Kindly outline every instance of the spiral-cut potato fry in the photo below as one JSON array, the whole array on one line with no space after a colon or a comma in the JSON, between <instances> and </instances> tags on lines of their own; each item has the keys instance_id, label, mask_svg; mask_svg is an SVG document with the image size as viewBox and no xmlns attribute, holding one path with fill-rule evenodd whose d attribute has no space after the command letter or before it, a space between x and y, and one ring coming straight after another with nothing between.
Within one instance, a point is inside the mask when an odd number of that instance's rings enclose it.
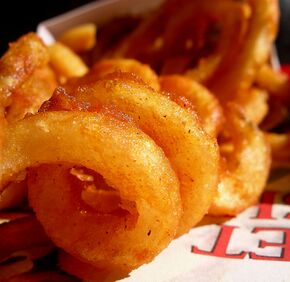
<instances>
[{"instance_id":1,"label":"spiral-cut potato fry","mask_svg":"<svg viewBox=\"0 0 290 282\"><path fill-rule=\"evenodd\" d=\"M138 59L139 61L150 64L157 73L167 74L186 73L191 77L199 81L205 82L212 76L223 61L229 62L235 52L245 32L249 15L249 8L247 3L228 0L216 1L213 9L211 0L200 1L178 0L169 0L157 11L140 25L132 34L128 36L117 50L114 55L118 57L126 57Z\"/></svg>"},{"instance_id":2,"label":"spiral-cut potato fry","mask_svg":"<svg viewBox=\"0 0 290 282\"><path fill-rule=\"evenodd\" d=\"M134 122L162 148L169 160L179 179L181 185L180 190L183 207L183 212L178 233L180 235L190 230L203 216L207 211L215 194L218 174L218 164L219 156L215 138L209 136L202 130L197 118L164 96L145 85L134 76L128 73L119 73L110 74L94 83L61 87L57 89L50 102L50 109L58 109L61 103L60 109L67 110L75 109L92 110L105 106L114 107L127 114L133 118Z\"/></svg>"},{"instance_id":3,"label":"spiral-cut potato fry","mask_svg":"<svg viewBox=\"0 0 290 282\"><path fill-rule=\"evenodd\" d=\"M212 80L209 85L213 92L217 94L219 98L225 101L232 100L237 92L248 90L254 81L260 68L269 58L272 49L272 45L277 33L279 9L278 2L277 0L247 0L251 8L251 14L248 28L240 47L226 71L221 69L220 69L218 74ZM236 40L234 36L232 40Z\"/></svg>"},{"instance_id":4,"label":"spiral-cut potato fry","mask_svg":"<svg viewBox=\"0 0 290 282\"><path fill-rule=\"evenodd\" d=\"M240 44L246 31L248 25L247 21L250 13L248 4L244 2L221 0L223 1L216 1L213 9L211 0L199 1L190 1L184 0L183 7L179 10L178 15L173 17L166 28L164 36L165 46L173 46L173 53L166 61L163 67L162 73L180 73L180 70L176 69L174 60L176 48L180 46L184 57L187 52L192 59L187 66L182 72L190 77L205 84L217 71L225 68L232 59ZM170 65L173 56L173 69Z\"/></svg>"},{"instance_id":5,"label":"spiral-cut potato fry","mask_svg":"<svg viewBox=\"0 0 290 282\"><path fill-rule=\"evenodd\" d=\"M218 101L206 88L194 81L188 78L178 75L172 75L170 76L161 76L160 79L161 90L168 94L171 100L176 101L181 107L186 107L186 103L185 99L189 100L193 106L202 122L203 127L207 133L213 136L217 136L217 134L220 130L223 122L223 111Z\"/></svg>"},{"instance_id":6,"label":"spiral-cut potato fry","mask_svg":"<svg viewBox=\"0 0 290 282\"><path fill-rule=\"evenodd\" d=\"M251 88L250 90L237 93L236 97L234 98L234 102L240 105L240 106L243 110L245 117L252 122L257 125L259 125L263 120L266 116L269 110L268 99L268 94L269 93L264 90L257 88Z\"/></svg>"},{"instance_id":7,"label":"spiral-cut potato fry","mask_svg":"<svg viewBox=\"0 0 290 282\"><path fill-rule=\"evenodd\" d=\"M150 65L157 73L166 74L178 74L183 73L208 86L223 102L232 101L239 92L248 91L253 83L257 73L262 65L266 63L270 56L272 44L277 33L277 26L279 13L277 0L252 0L238 1L226 0L216 1L213 8L211 0L198 1L180 0L169 0L157 11L143 22L132 34L127 37L112 56L134 58Z\"/></svg>"},{"instance_id":8,"label":"spiral-cut potato fry","mask_svg":"<svg viewBox=\"0 0 290 282\"><path fill-rule=\"evenodd\" d=\"M10 125L5 130L5 137L2 155L3 159L0 165L0 176L2 180L2 185L12 180L17 173L29 167L34 167L44 163L50 164L64 162L86 167L100 173L114 190L119 191L121 212L103 213L96 210L88 204L82 201L76 185L71 186L66 168L56 170L51 166L52 174L47 176L45 168L39 166L40 174L32 174L29 183L30 200L38 218L51 238L56 244L82 260L98 265L104 263L113 267L120 265L128 270L149 261L167 245L174 238L179 221L180 209L179 186L177 179L168 161L159 147L147 136L131 124L119 121L110 116L96 113L48 112L29 117ZM77 180L76 176L69 173L73 178ZM70 194L72 188L76 191ZM170 213L169 217L162 216Z\"/></svg>"},{"instance_id":9,"label":"spiral-cut potato fry","mask_svg":"<svg viewBox=\"0 0 290 282\"><path fill-rule=\"evenodd\" d=\"M37 68L45 66L48 62L49 58L48 52L46 48L40 39L33 33L30 33L20 38L17 42L11 44L9 49L0 60L0 115L4 116L6 111L7 107L11 105L12 101L13 91L22 85L32 74Z\"/></svg>"},{"instance_id":10,"label":"spiral-cut potato fry","mask_svg":"<svg viewBox=\"0 0 290 282\"><path fill-rule=\"evenodd\" d=\"M144 83L156 90L160 90L159 79L157 75L149 66L132 59L105 59L95 64L90 70L88 74L80 78L70 79L68 84L71 85L75 84L75 85L92 83L99 79L103 78L107 75L114 72L123 72L130 73L133 75L137 75L138 79L142 79Z\"/></svg>"},{"instance_id":11,"label":"spiral-cut potato fry","mask_svg":"<svg viewBox=\"0 0 290 282\"><path fill-rule=\"evenodd\" d=\"M108 59L99 62L94 65L90 71L88 77L92 76L92 82L98 79L106 76L107 74L119 71L124 72L136 74L139 77L147 84L157 91L160 87L157 74L147 65L141 63L135 60L129 59Z\"/></svg>"},{"instance_id":12,"label":"spiral-cut potato fry","mask_svg":"<svg viewBox=\"0 0 290 282\"><path fill-rule=\"evenodd\" d=\"M225 111L226 119L224 130L224 138L228 141L221 145L221 154L223 158L221 161L221 171L220 182L218 186L218 193L210 209L209 213L213 215L235 215L258 201L261 194L265 186L268 177L270 166L270 151L264 135L256 126L245 118L237 106L230 104Z\"/></svg>"},{"instance_id":13,"label":"spiral-cut potato fry","mask_svg":"<svg viewBox=\"0 0 290 282\"><path fill-rule=\"evenodd\" d=\"M52 71L48 66L44 66L46 67L36 69L32 75L18 88L13 92L12 98L12 102L7 112L6 117L9 123L23 118L24 118L27 113L32 114L36 114L43 102L48 100L52 96L53 92L57 85L54 73Z\"/></svg>"}]
</instances>

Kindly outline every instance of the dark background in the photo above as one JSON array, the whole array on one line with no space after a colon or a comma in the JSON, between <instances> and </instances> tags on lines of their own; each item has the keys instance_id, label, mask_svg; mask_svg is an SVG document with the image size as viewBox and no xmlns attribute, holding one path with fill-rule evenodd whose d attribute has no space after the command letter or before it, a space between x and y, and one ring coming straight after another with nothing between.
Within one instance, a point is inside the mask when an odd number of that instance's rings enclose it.
<instances>
[{"instance_id":1,"label":"dark background","mask_svg":"<svg viewBox=\"0 0 290 282\"><path fill-rule=\"evenodd\" d=\"M19 37L24 34L30 31L35 31L37 24L45 20L63 13L68 11L72 9L87 3L92 2L92 0L40 0L36 1L28 0L0 0L0 55L7 49L8 42L15 41Z\"/></svg>"},{"instance_id":2,"label":"dark background","mask_svg":"<svg viewBox=\"0 0 290 282\"><path fill-rule=\"evenodd\" d=\"M77 7L92 1L93 0L40 0L36 1L26 0L23 1L19 0L1 0L0 19L0 55L7 49L7 43L15 40L24 33L35 30L38 23L42 21L63 13ZM290 0L280 0L281 10L281 21L280 32L277 39L277 45L280 58L283 63L290 63ZM143 0L135 0L139 2Z\"/></svg>"}]
</instances>

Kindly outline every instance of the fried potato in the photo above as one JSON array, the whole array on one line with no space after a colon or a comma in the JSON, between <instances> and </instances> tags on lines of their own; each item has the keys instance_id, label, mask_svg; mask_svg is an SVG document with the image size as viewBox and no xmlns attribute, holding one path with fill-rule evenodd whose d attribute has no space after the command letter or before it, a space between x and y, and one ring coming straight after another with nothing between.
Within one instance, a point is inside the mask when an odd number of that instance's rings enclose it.
<instances>
[{"instance_id":1,"label":"fried potato","mask_svg":"<svg viewBox=\"0 0 290 282\"><path fill-rule=\"evenodd\" d=\"M193 1L183 0L181 1L171 0L165 2L163 6L142 22L140 26L122 42L113 55L113 57L121 57L134 58L144 63L148 64L159 74L179 74L184 73L200 82L206 82L212 76L223 61L230 61L240 42L246 28L248 16L248 4L243 2L231 1L217 1L213 10L211 0L201 1Z\"/></svg>"},{"instance_id":2,"label":"fried potato","mask_svg":"<svg viewBox=\"0 0 290 282\"><path fill-rule=\"evenodd\" d=\"M86 23L69 29L62 34L57 38L57 40L71 49L75 52L77 53L87 51L91 49L95 46L96 42L96 33L97 29L95 24L91 23Z\"/></svg>"},{"instance_id":3,"label":"fried potato","mask_svg":"<svg viewBox=\"0 0 290 282\"><path fill-rule=\"evenodd\" d=\"M61 43L57 42L52 45L48 47L50 58L50 64L53 70L55 71L59 78L59 80L65 79L73 77L77 77L85 75L88 71L88 68L79 56L70 49Z\"/></svg>"},{"instance_id":4,"label":"fried potato","mask_svg":"<svg viewBox=\"0 0 290 282\"><path fill-rule=\"evenodd\" d=\"M57 85L55 75L49 67L45 66L46 67L36 69L32 75L18 88L13 92L12 98L12 102L10 106L7 110L6 117L9 122L13 122L24 118L26 114L33 114L37 113L42 104L46 101L52 96L53 92Z\"/></svg>"},{"instance_id":5,"label":"fried potato","mask_svg":"<svg viewBox=\"0 0 290 282\"><path fill-rule=\"evenodd\" d=\"M242 91L247 91L252 85L261 66L265 64L269 58L272 49L272 45L276 37L278 24L279 8L277 0L247 0L251 8L251 13L248 30L237 53L231 61L231 64L226 73L222 73L214 79L209 85L211 90L218 95L221 100L226 101L232 100L237 92ZM234 36L232 40L236 40Z\"/></svg>"},{"instance_id":6,"label":"fried potato","mask_svg":"<svg viewBox=\"0 0 290 282\"><path fill-rule=\"evenodd\" d=\"M30 33L23 36L16 42L11 44L9 49L0 60L0 117L5 115L6 108L11 105L12 101L12 92L23 84L37 68L45 66L48 63L49 57L47 50L42 41L34 33Z\"/></svg>"},{"instance_id":7,"label":"fried potato","mask_svg":"<svg viewBox=\"0 0 290 282\"><path fill-rule=\"evenodd\" d=\"M100 261L104 261L110 265L122 265L129 270L153 259L155 255L165 248L174 237L179 223L181 208L179 192L179 185L176 176L163 152L152 140L133 125L119 121L108 115L93 113L69 112L48 112L29 117L10 125L5 131L5 137L3 151L3 160L0 165L0 176L2 180L2 185L12 180L19 171L42 164L64 163L75 164L89 168L101 174L112 189L119 191L120 199L120 211L112 214L95 212L93 208L83 203L79 194L70 193L72 188L70 179L79 180L64 167L50 167L51 173L47 174L47 170L45 166L32 170L29 180L29 199L31 204L44 228L56 245L78 256L81 260L96 264ZM132 214L127 202L134 203L136 213ZM162 216L170 213L170 217ZM78 186L74 186L76 193ZM121 200L126 201L123 205Z\"/></svg>"},{"instance_id":8,"label":"fried potato","mask_svg":"<svg viewBox=\"0 0 290 282\"><path fill-rule=\"evenodd\" d=\"M289 151L290 147L290 133L267 133L266 135L267 139L270 144L271 148L273 161L272 166L275 167L289 167L290 165L290 155Z\"/></svg>"},{"instance_id":9,"label":"fried potato","mask_svg":"<svg viewBox=\"0 0 290 282\"><path fill-rule=\"evenodd\" d=\"M161 86L161 90L168 94L170 99L176 102L183 107L187 106L184 98L189 100L193 106L197 113L201 121L203 127L208 134L216 137L221 128L224 120L222 108L218 101L213 94L209 92L206 88L194 81L186 77L179 75L172 75L170 76L161 76L159 80Z\"/></svg>"},{"instance_id":10,"label":"fried potato","mask_svg":"<svg viewBox=\"0 0 290 282\"><path fill-rule=\"evenodd\" d=\"M182 108L164 96L145 85L132 74L119 72L107 75L104 79L97 80L95 83L66 85L57 89L52 98L48 110L63 109L61 110L81 109L85 111L92 111L100 109L100 107L107 107L120 110L131 117L135 123L159 145L163 149L179 179L180 183L180 190L183 208L183 213L178 232L179 236L180 235L190 230L204 215L207 211L215 194L218 177L218 167L219 157L216 139L207 135L202 129L200 124L196 117L192 116L187 110ZM58 103L62 105L59 109ZM206 154L207 158L203 158Z\"/></svg>"},{"instance_id":11,"label":"fried potato","mask_svg":"<svg viewBox=\"0 0 290 282\"><path fill-rule=\"evenodd\" d=\"M251 89L245 92L245 91L238 93L234 99L234 102L240 105L244 113L245 117L253 123L257 125L259 125L263 120L266 116L269 111L268 98L268 94L269 93L264 90L257 88L251 88Z\"/></svg>"},{"instance_id":12,"label":"fried potato","mask_svg":"<svg viewBox=\"0 0 290 282\"><path fill-rule=\"evenodd\" d=\"M157 74L147 65L141 63L135 60L129 59L106 59L108 60L103 60L95 64L91 69L89 75L88 73L88 78L85 78L86 82L90 82L88 80L89 78L92 82L100 78L104 77L108 74L119 71L124 72L135 74L147 84L157 91L160 87Z\"/></svg>"},{"instance_id":13,"label":"fried potato","mask_svg":"<svg viewBox=\"0 0 290 282\"><path fill-rule=\"evenodd\" d=\"M266 64L262 66L257 74L256 81L259 87L266 90L272 95L278 98L280 101L285 102L288 104L290 103L290 79L288 75L284 73L275 71L268 65L267 66Z\"/></svg>"},{"instance_id":14,"label":"fried potato","mask_svg":"<svg viewBox=\"0 0 290 282\"><path fill-rule=\"evenodd\" d=\"M265 186L269 174L271 159L269 146L262 131L256 126L245 118L239 108L232 104L225 110L226 119L224 133L226 140L226 144L231 146L226 146L227 150L223 150L223 144L221 144L221 164L220 179L217 196L214 200L209 212L212 215L236 215L243 210L257 202Z\"/></svg>"}]
</instances>

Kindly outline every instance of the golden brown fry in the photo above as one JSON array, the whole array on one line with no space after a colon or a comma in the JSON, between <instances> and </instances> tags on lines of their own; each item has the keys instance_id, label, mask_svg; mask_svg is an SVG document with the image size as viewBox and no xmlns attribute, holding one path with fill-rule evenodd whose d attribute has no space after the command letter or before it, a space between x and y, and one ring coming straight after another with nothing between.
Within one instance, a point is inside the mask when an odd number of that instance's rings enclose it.
<instances>
[{"instance_id":1,"label":"golden brown fry","mask_svg":"<svg viewBox=\"0 0 290 282\"><path fill-rule=\"evenodd\" d=\"M183 107L186 107L186 103L185 99L188 99L191 103L196 111L200 119L204 129L209 135L216 137L221 128L224 120L223 111L218 101L206 88L194 81L186 77L178 75L172 75L170 76L161 76L160 79L161 90L168 94L170 99L176 102Z\"/></svg>"},{"instance_id":2,"label":"golden brown fry","mask_svg":"<svg viewBox=\"0 0 290 282\"><path fill-rule=\"evenodd\" d=\"M241 92L237 94L234 100L234 102L240 105L246 118L256 125L259 125L263 120L266 116L269 110L268 99L268 92L258 88L252 88L246 92Z\"/></svg>"},{"instance_id":3,"label":"golden brown fry","mask_svg":"<svg viewBox=\"0 0 290 282\"><path fill-rule=\"evenodd\" d=\"M186 1L191 3L184 6L184 10L180 12L179 19L175 19L176 25L175 32L182 31L185 27L180 25L178 21L183 22L183 14L187 15L188 21L196 22L196 25L192 24L192 34L205 32L192 41L193 47L189 52L197 51L193 57L193 61L185 70L186 75L203 83L206 84L221 71L232 65L232 61L238 51L243 40L248 27L248 22L251 11L248 3L241 1L230 1L224 0L215 2L215 6L213 9L211 0L204 1ZM196 47L203 43L204 45L203 49ZM173 32L168 26L167 33ZM190 11L191 9L194 13L194 16Z\"/></svg>"},{"instance_id":4,"label":"golden brown fry","mask_svg":"<svg viewBox=\"0 0 290 282\"><path fill-rule=\"evenodd\" d=\"M284 133L280 134L276 133L267 133L266 135L267 139L270 144L271 148L273 161L272 164L273 167L289 167L290 165L290 133Z\"/></svg>"},{"instance_id":5,"label":"golden brown fry","mask_svg":"<svg viewBox=\"0 0 290 282\"><path fill-rule=\"evenodd\" d=\"M100 78L104 78L107 74L120 71L122 72L126 72L135 74L147 84L157 91L160 87L157 74L147 65L141 63L135 60L129 59L106 59L108 60L103 60L95 64L91 69L89 73L85 79L88 84L89 79L93 82Z\"/></svg>"},{"instance_id":6,"label":"golden brown fry","mask_svg":"<svg viewBox=\"0 0 290 282\"><path fill-rule=\"evenodd\" d=\"M101 106L115 108L131 117L135 123L159 145L163 149L179 179L181 185L180 190L183 208L183 214L179 227L178 234L180 235L190 230L204 215L207 211L215 194L218 174L218 165L219 157L216 144L216 139L208 135L203 131L199 122L196 116L192 116L189 112L159 93L148 87L141 81L131 74L127 73L113 73L104 78L99 80L94 83L68 85L57 90L51 100L51 110L59 109L58 106L59 102L64 110L70 110L73 108L80 110L81 106L85 110L99 110ZM206 154L207 158L203 158Z\"/></svg>"},{"instance_id":7,"label":"golden brown fry","mask_svg":"<svg viewBox=\"0 0 290 282\"><path fill-rule=\"evenodd\" d=\"M290 101L290 79L288 75L281 72L274 71L270 66L265 64L260 69L258 73L257 72L256 82L258 86L267 91L272 95L276 97L282 101L289 103Z\"/></svg>"},{"instance_id":8,"label":"golden brown fry","mask_svg":"<svg viewBox=\"0 0 290 282\"><path fill-rule=\"evenodd\" d=\"M174 238L179 221L180 213L179 185L176 177L168 161L159 147L146 135L131 124L125 124L105 114L73 112L50 112L36 115L22 120L10 125L5 132L5 141L3 151L3 161L0 165L0 176L4 183L13 179L14 174L25 168L38 165L42 163L54 163L65 162L87 167L100 173L110 185L114 189L119 191L121 199L136 203L135 214L131 214L127 204L121 205L120 213L102 214L95 212L93 208L82 204L80 197L71 197L71 185L67 173L74 179L78 179L70 171L57 166L52 168L52 172L48 174L46 168L37 167L39 174L32 172L29 185L30 202L37 214L38 219L44 224L46 231L57 245L78 256L83 260L97 263L104 260L111 265L124 265L130 269L150 260L165 247ZM160 223L161 215L170 213L171 217L164 217ZM84 229L84 225L91 228ZM51 205L52 200L56 205ZM92 247L87 248L88 244Z\"/></svg>"},{"instance_id":9,"label":"golden brown fry","mask_svg":"<svg viewBox=\"0 0 290 282\"><path fill-rule=\"evenodd\" d=\"M88 72L88 68L84 63L80 57L70 49L61 43L57 42L52 45L48 47L50 58L50 64L52 68L56 73L58 77L60 80L64 78L65 79L73 77L79 77L84 75Z\"/></svg>"},{"instance_id":10,"label":"golden brown fry","mask_svg":"<svg viewBox=\"0 0 290 282\"><path fill-rule=\"evenodd\" d=\"M226 121L224 131L225 137L230 145L225 152L221 146L221 154L224 159L221 160L221 167L220 182L218 186L218 194L214 200L209 212L212 215L235 215L254 204L258 201L261 194L265 186L269 173L271 157L269 147L264 135L257 127L246 119L235 105L231 104L225 109Z\"/></svg>"},{"instance_id":11,"label":"golden brown fry","mask_svg":"<svg viewBox=\"0 0 290 282\"><path fill-rule=\"evenodd\" d=\"M237 50L246 30L249 13L249 7L247 3L236 1L216 1L213 9L211 0L199 1L193 1L183 0L181 1L171 0L166 2L161 8L146 19L132 34L127 37L115 52L114 56L133 58L150 65L157 73L168 74L186 73L191 77L201 82L205 82L212 76L223 61L230 62L234 54Z\"/></svg>"},{"instance_id":12,"label":"golden brown fry","mask_svg":"<svg viewBox=\"0 0 290 282\"><path fill-rule=\"evenodd\" d=\"M24 118L26 114L35 114L39 110L40 106L52 96L53 92L57 85L55 75L49 67L45 65L45 67L36 69L33 74L18 88L13 92L12 98L12 102L10 106L7 110L6 117L9 122L13 122L18 120Z\"/></svg>"},{"instance_id":13,"label":"golden brown fry","mask_svg":"<svg viewBox=\"0 0 290 282\"><path fill-rule=\"evenodd\" d=\"M0 117L4 115L7 107L11 105L12 101L12 92L22 85L30 76L37 68L44 66L48 63L49 57L47 50L42 41L34 33L30 33L20 38L17 42L11 44L9 49L0 60Z\"/></svg>"},{"instance_id":14,"label":"golden brown fry","mask_svg":"<svg viewBox=\"0 0 290 282\"><path fill-rule=\"evenodd\" d=\"M247 0L251 8L251 16L248 29L242 43L241 47L237 52L226 72L221 72L210 84L210 89L219 96L218 97L224 101L232 100L239 91L247 91L252 85L261 66L265 64L269 57L272 49L272 45L277 33L279 11L278 0Z\"/></svg>"},{"instance_id":15,"label":"golden brown fry","mask_svg":"<svg viewBox=\"0 0 290 282\"><path fill-rule=\"evenodd\" d=\"M69 29L62 34L57 38L57 40L71 49L75 52L77 53L90 50L91 49L95 46L96 40L96 31L97 29L95 24L91 23L87 23Z\"/></svg>"}]
</instances>

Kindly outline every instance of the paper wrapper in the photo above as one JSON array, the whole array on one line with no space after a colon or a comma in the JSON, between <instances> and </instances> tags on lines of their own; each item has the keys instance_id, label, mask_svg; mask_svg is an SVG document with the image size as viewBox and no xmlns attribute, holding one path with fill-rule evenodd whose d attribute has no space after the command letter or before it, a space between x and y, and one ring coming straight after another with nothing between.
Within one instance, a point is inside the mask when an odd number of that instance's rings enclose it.
<instances>
[{"instance_id":1,"label":"paper wrapper","mask_svg":"<svg viewBox=\"0 0 290 282\"><path fill-rule=\"evenodd\" d=\"M144 265L132 272L129 277L120 281L156 281L160 282L165 281L169 282L196 281L290 281L290 177L288 173L272 181L263 195L259 204L248 209L236 217L219 224L207 224L193 229L187 234L175 240L158 256L150 264ZM115 17L127 14L138 14L143 13L159 5L163 0L136 1L132 0L100 1L90 4L58 17L39 24L38 33L48 45L54 41L54 37L71 27L88 22L93 22L97 24L102 24ZM279 67L277 56L273 53L274 66ZM220 221L221 219L208 218L206 222Z\"/></svg>"}]
</instances>

